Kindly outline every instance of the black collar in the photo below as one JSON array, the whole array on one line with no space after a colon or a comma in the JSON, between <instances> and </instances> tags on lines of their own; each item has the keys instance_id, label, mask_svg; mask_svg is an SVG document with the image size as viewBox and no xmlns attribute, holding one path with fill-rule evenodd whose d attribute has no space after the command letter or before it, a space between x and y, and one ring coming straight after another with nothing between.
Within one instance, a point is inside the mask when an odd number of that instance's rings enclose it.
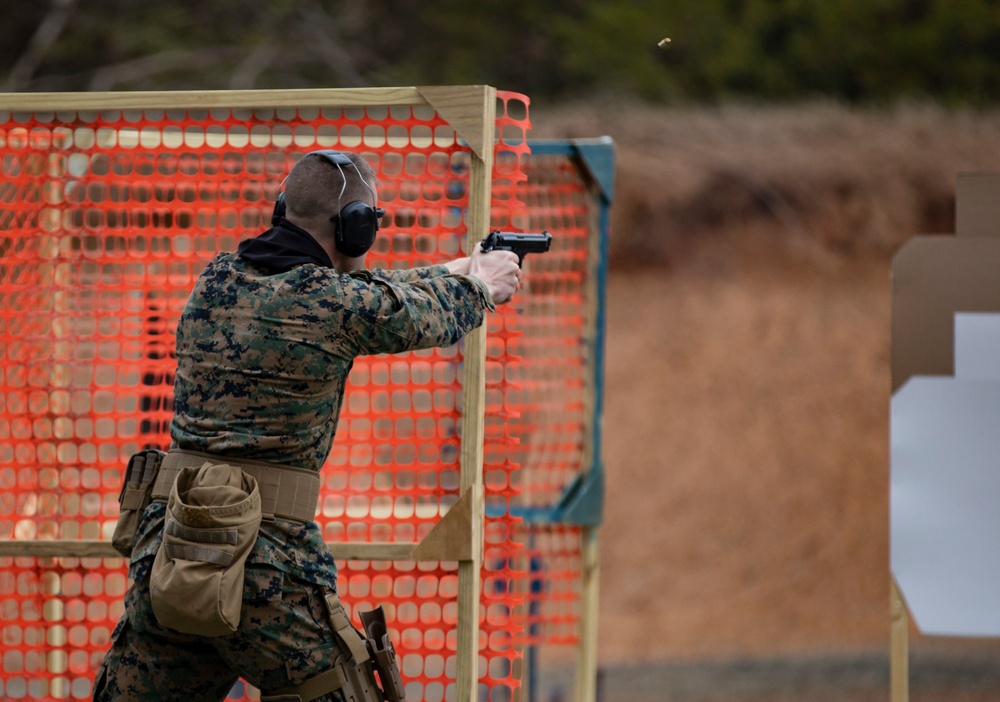
<instances>
[{"instance_id":1,"label":"black collar","mask_svg":"<svg viewBox=\"0 0 1000 702\"><path fill-rule=\"evenodd\" d=\"M282 218L275 226L254 238L245 240L238 245L237 254L249 262L269 270L272 273L282 273L304 264L313 263L320 266L333 268L333 264L327 253L307 231Z\"/></svg>"}]
</instances>

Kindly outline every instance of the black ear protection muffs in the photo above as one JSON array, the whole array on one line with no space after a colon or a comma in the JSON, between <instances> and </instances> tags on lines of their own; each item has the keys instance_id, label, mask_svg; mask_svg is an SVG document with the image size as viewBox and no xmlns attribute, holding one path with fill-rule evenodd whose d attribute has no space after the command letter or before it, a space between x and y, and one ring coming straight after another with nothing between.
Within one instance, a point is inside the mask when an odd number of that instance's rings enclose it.
<instances>
[{"instance_id":1,"label":"black ear protection muffs","mask_svg":"<svg viewBox=\"0 0 1000 702\"><path fill-rule=\"evenodd\" d=\"M348 203L341 208L338 214L330 218L334 225L335 244L338 251L349 257L358 257L367 252L374 243L380 220L385 213L383 208L375 208L359 199ZM361 175L356 166L347 155L335 150L319 150L311 152L305 156L316 155L323 156L343 174L343 166L354 168ZM271 220L273 226L277 225L286 213L285 197L283 191L277 198ZM374 200L376 191L362 178L371 191Z\"/></svg>"}]
</instances>

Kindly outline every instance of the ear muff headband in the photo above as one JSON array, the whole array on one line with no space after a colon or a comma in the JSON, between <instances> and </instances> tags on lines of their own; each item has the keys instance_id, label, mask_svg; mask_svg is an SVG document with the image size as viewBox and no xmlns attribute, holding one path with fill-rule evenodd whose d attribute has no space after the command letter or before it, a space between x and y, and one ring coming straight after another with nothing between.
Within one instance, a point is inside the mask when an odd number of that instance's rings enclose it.
<instances>
[{"instance_id":1,"label":"ear muff headband","mask_svg":"<svg viewBox=\"0 0 1000 702\"><path fill-rule=\"evenodd\" d=\"M380 220L386 214L383 208L375 208L359 200L350 202L339 209L339 213L330 218L334 225L335 245L340 252L349 257L358 257L367 252L374 243ZM346 177L343 173L343 167L353 167L362 181L370 189L375 200L375 191L363 178L356 164L344 153L333 150L316 150L305 155L316 155L324 157L340 171L344 179L344 188L346 188ZM272 226L276 226L286 214L286 205L283 191L277 198L272 216Z\"/></svg>"},{"instance_id":2,"label":"ear muff headband","mask_svg":"<svg viewBox=\"0 0 1000 702\"><path fill-rule=\"evenodd\" d=\"M280 192L276 200L272 214L271 221L272 226L277 226L286 214L286 206L284 192Z\"/></svg>"}]
</instances>

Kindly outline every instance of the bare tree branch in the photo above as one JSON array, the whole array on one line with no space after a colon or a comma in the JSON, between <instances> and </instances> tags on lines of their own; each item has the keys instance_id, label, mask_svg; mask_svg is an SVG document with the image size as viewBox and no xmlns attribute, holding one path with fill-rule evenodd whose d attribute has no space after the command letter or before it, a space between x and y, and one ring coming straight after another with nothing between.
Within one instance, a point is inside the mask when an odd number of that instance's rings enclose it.
<instances>
[{"instance_id":1,"label":"bare tree branch","mask_svg":"<svg viewBox=\"0 0 1000 702\"><path fill-rule=\"evenodd\" d=\"M227 86L231 89L250 89L254 87L257 79L262 72L268 68L280 52L272 46L267 45L256 48L239 63L230 78Z\"/></svg>"},{"instance_id":2,"label":"bare tree branch","mask_svg":"<svg viewBox=\"0 0 1000 702\"><path fill-rule=\"evenodd\" d=\"M13 92L22 89L31 79L48 50L60 35L71 13L76 0L52 0L50 9L39 25L31 39L25 51L14 65L3 85L3 90Z\"/></svg>"},{"instance_id":3,"label":"bare tree branch","mask_svg":"<svg viewBox=\"0 0 1000 702\"><path fill-rule=\"evenodd\" d=\"M357 71L352 56L343 48L337 28L328 15L315 1L304 10L301 24L303 32L310 40L310 47L316 51L330 68L338 75L343 87L365 87L370 85L368 80Z\"/></svg>"},{"instance_id":4,"label":"bare tree branch","mask_svg":"<svg viewBox=\"0 0 1000 702\"><path fill-rule=\"evenodd\" d=\"M114 89L118 85L131 83L165 71L181 69L200 69L208 67L218 69L215 64L221 60L231 60L238 59L244 54L242 49L222 47L187 51L183 50L164 51L95 70L88 87L92 91L106 91Z\"/></svg>"}]
</instances>

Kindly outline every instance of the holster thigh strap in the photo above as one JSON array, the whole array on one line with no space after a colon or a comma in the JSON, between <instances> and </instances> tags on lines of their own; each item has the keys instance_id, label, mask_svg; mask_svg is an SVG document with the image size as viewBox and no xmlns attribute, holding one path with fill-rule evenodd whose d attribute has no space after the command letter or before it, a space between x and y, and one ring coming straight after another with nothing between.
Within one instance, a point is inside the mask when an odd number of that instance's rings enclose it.
<instances>
[{"instance_id":1,"label":"holster thigh strap","mask_svg":"<svg viewBox=\"0 0 1000 702\"><path fill-rule=\"evenodd\" d=\"M304 523L312 522L315 517L321 482L318 472L292 466L235 458L172 448L163 459L152 492L152 499L164 501L169 497L171 487L180 470L189 466L199 467L206 462L236 466L256 479L261 499L261 511L264 519L277 518Z\"/></svg>"},{"instance_id":2,"label":"holster thigh strap","mask_svg":"<svg viewBox=\"0 0 1000 702\"><path fill-rule=\"evenodd\" d=\"M261 702L308 702L336 690L344 689L345 698L353 702L382 702L383 696L377 688L369 661L369 652L364 639L351 623L337 594L332 592L326 596L327 615L336 637L342 655L334 668L295 685L261 696Z\"/></svg>"},{"instance_id":3,"label":"holster thigh strap","mask_svg":"<svg viewBox=\"0 0 1000 702\"><path fill-rule=\"evenodd\" d=\"M326 597L326 604L331 625L340 644L349 651L356 664L361 665L369 660L369 652L363 638L350 622L337 593L329 593Z\"/></svg>"}]
</instances>

